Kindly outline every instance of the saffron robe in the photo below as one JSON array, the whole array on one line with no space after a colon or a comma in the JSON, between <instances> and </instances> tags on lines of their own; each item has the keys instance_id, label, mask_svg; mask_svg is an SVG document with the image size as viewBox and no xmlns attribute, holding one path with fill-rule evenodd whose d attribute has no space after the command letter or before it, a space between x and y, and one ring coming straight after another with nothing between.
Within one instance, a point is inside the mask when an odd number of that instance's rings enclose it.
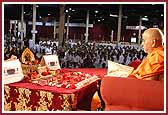
<instances>
[{"instance_id":1,"label":"saffron robe","mask_svg":"<svg viewBox=\"0 0 168 115\"><path fill-rule=\"evenodd\" d=\"M140 79L150 79L151 77L156 77L156 75L163 74L164 72L164 50L163 46L159 46L161 47L156 48L149 54L147 56L137 68L138 69L136 69L130 74L133 75L137 78ZM155 79L157 78L153 78Z\"/></svg>"}]
</instances>

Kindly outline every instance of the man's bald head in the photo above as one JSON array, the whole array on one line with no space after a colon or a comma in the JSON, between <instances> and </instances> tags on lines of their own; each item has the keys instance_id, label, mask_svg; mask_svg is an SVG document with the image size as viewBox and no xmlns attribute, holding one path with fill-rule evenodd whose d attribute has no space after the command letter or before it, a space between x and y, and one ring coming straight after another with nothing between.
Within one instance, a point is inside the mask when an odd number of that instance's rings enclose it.
<instances>
[{"instance_id":1,"label":"man's bald head","mask_svg":"<svg viewBox=\"0 0 168 115\"><path fill-rule=\"evenodd\" d=\"M150 28L146 30L145 30L143 34L143 36L148 36L148 39L152 40L156 40L159 46L160 45L161 45L163 41L163 34L161 30L157 28Z\"/></svg>"},{"instance_id":2,"label":"man's bald head","mask_svg":"<svg viewBox=\"0 0 168 115\"><path fill-rule=\"evenodd\" d=\"M146 53L150 53L156 48L162 46L163 36L163 34L160 29L156 28L148 28L150 29L145 30L143 34L142 35L143 42L142 43L144 50Z\"/></svg>"}]
</instances>

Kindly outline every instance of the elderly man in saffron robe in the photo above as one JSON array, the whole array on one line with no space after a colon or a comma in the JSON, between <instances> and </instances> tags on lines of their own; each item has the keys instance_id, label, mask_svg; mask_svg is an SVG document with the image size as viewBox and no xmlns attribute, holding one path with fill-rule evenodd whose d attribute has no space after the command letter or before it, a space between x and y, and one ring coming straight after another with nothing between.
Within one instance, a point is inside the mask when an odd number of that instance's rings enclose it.
<instances>
[{"instance_id":1,"label":"elderly man in saffron robe","mask_svg":"<svg viewBox=\"0 0 168 115\"><path fill-rule=\"evenodd\" d=\"M147 56L141 63L128 77L131 77L146 80L160 80L160 81L164 80L164 55L163 38L163 34L160 29L156 28L150 28L146 30L145 30L143 34L142 35L143 38L142 45L144 49L144 50L147 54ZM95 109L101 107L101 103L102 103L99 96L97 92L96 92L92 99L91 108L91 110L97 110Z\"/></svg>"},{"instance_id":2,"label":"elderly man in saffron robe","mask_svg":"<svg viewBox=\"0 0 168 115\"><path fill-rule=\"evenodd\" d=\"M160 29L156 28L150 28L146 30L145 30L143 34L142 35L142 40L143 38L142 45L143 47L145 52L147 53L147 56L137 68L132 72L130 76L132 75L139 79L150 80L163 80L164 76L164 56L163 39L163 34Z\"/></svg>"}]
</instances>

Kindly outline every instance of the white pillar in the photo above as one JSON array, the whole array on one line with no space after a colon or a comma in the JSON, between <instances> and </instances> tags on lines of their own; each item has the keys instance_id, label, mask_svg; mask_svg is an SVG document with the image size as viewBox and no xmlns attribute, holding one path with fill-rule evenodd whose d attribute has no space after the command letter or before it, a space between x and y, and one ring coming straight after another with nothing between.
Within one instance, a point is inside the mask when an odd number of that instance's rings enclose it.
<instances>
[{"instance_id":1,"label":"white pillar","mask_svg":"<svg viewBox=\"0 0 168 115\"><path fill-rule=\"evenodd\" d=\"M24 5L22 5L21 10L21 41L24 41L23 40L24 34ZM22 43L24 42L22 42L21 43L21 49L22 49L24 44Z\"/></svg>"},{"instance_id":2,"label":"white pillar","mask_svg":"<svg viewBox=\"0 0 168 115\"><path fill-rule=\"evenodd\" d=\"M112 29L111 34L111 42L113 42L114 31Z\"/></svg>"},{"instance_id":3,"label":"white pillar","mask_svg":"<svg viewBox=\"0 0 168 115\"><path fill-rule=\"evenodd\" d=\"M140 44L141 38L141 31L142 21L142 17L141 15L139 21L139 25L138 38L138 44Z\"/></svg>"},{"instance_id":4,"label":"white pillar","mask_svg":"<svg viewBox=\"0 0 168 115\"><path fill-rule=\"evenodd\" d=\"M16 38L16 34L17 30L16 31L17 25L17 20L15 20L14 23L14 35Z\"/></svg>"},{"instance_id":5,"label":"white pillar","mask_svg":"<svg viewBox=\"0 0 168 115\"><path fill-rule=\"evenodd\" d=\"M53 37L55 40L56 36L56 18L54 21L54 28Z\"/></svg>"},{"instance_id":6,"label":"white pillar","mask_svg":"<svg viewBox=\"0 0 168 115\"><path fill-rule=\"evenodd\" d=\"M89 21L89 10L87 10L86 25L86 29L85 38L85 42L88 42L88 31L89 27L88 29Z\"/></svg>"},{"instance_id":7,"label":"white pillar","mask_svg":"<svg viewBox=\"0 0 168 115\"><path fill-rule=\"evenodd\" d=\"M120 3L119 8L119 12L118 23L118 27L117 38L117 42L119 42L121 38L121 29L122 15L122 5Z\"/></svg>"},{"instance_id":8,"label":"white pillar","mask_svg":"<svg viewBox=\"0 0 168 115\"><path fill-rule=\"evenodd\" d=\"M32 27L32 38L34 42L35 45L35 41L36 27L36 4L33 4L33 14Z\"/></svg>"},{"instance_id":9,"label":"white pillar","mask_svg":"<svg viewBox=\"0 0 168 115\"><path fill-rule=\"evenodd\" d=\"M26 37L26 24L25 22L23 28L24 26L24 37Z\"/></svg>"},{"instance_id":10,"label":"white pillar","mask_svg":"<svg viewBox=\"0 0 168 115\"><path fill-rule=\"evenodd\" d=\"M11 35L12 29L12 20L10 20L10 28L9 31Z\"/></svg>"},{"instance_id":11,"label":"white pillar","mask_svg":"<svg viewBox=\"0 0 168 115\"><path fill-rule=\"evenodd\" d=\"M67 22L66 35L66 40L68 40L69 36L69 18L70 18L68 13L67 18Z\"/></svg>"}]
</instances>

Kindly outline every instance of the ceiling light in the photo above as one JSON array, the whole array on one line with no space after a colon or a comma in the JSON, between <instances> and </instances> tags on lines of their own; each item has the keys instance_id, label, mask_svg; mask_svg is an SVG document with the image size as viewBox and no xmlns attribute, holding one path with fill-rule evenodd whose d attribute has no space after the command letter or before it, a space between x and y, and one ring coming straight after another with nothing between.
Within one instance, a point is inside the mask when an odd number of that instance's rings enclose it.
<instances>
[{"instance_id":1,"label":"ceiling light","mask_svg":"<svg viewBox=\"0 0 168 115\"><path fill-rule=\"evenodd\" d=\"M150 19L143 17L145 18L142 18L143 21L148 21Z\"/></svg>"},{"instance_id":2,"label":"ceiling light","mask_svg":"<svg viewBox=\"0 0 168 115\"><path fill-rule=\"evenodd\" d=\"M163 14L160 15L163 16Z\"/></svg>"},{"instance_id":3,"label":"ceiling light","mask_svg":"<svg viewBox=\"0 0 168 115\"><path fill-rule=\"evenodd\" d=\"M146 18L147 18L147 16L143 16Z\"/></svg>"},{"instance_id":4,"label":"ceiling light","mask_svg":"<svg viewBox=\"0 0 168 115\"><path fill-rule=\"evenodd\" d=\"M118 17L118 15L116 15L110 14L110 17Z\"/></svg>"},{"instance_id":5,"label":"ceiling light","mask_svg":"<svg viewBox=\"0 0 168 115\"><path fill-rule=\"evenodd\" d=\"M96 10L95 9L95 13L98 13L100 11Z\"/></svg>"},{"instance_id":6,"label":"ceiling light","mask_svg":"<svg viewBox=\"0 0 168 115\"><path fill-rule=\"evenodd\" d=\"M52 14L47 14L50 15Z\"/></svg>"},{"instance_id":7,"label":"ceiling light","mask_svg":"<svg viewBox=\"0 0 168 115\"><path fill-rule=\"evenodd\" d=\"M64 11L67 13L68 13L68 10Z\"/></svg>"},{"instance_id":8,"label":"ceiling light","mask_svg":"<svg viewBox=\"0 0 168 115\"><path fill-rule=\"evenodd\" d=\"M100 19L98 19L98 22L100 22Z\"/></svg>"}]
</instances>

